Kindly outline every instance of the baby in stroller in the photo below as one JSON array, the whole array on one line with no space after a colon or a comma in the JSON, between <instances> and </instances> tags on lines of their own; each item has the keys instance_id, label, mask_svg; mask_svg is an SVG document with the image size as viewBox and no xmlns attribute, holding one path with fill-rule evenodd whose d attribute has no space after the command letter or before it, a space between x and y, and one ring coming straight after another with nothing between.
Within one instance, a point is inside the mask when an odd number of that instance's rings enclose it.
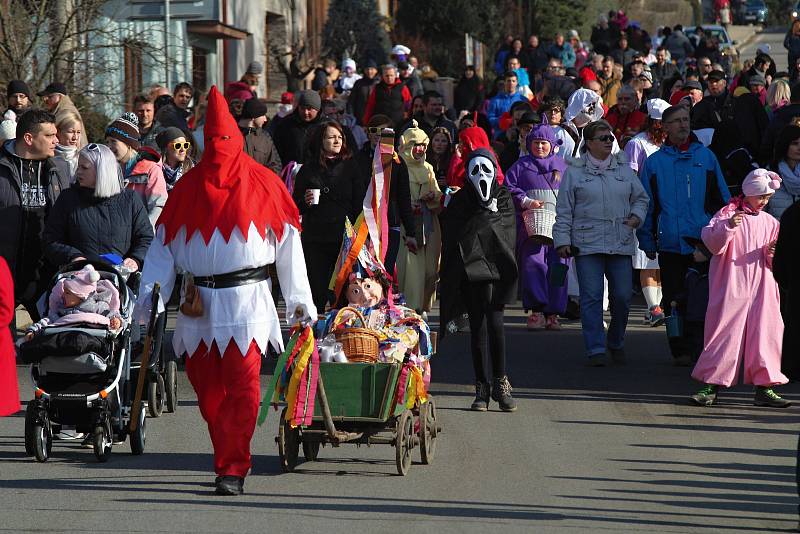
<instances>
[{"instance_id":1,"label":"baby in stroller","mask_svg":"<svg viewBox=\"0 0 800 534\"><path fill-rule=\"evenodd\" d=\"M108 280L101 280L100 275L92 265L87 265L80 270L58 281L51 292L48 307L49 311L48 316L35 323L28 328L25 339L30 340L46 326L64 326L72 324L85 323L107 327L114 332L118 332L122 326L119 293L116 287Z\"/></svg>"}]
</instances>

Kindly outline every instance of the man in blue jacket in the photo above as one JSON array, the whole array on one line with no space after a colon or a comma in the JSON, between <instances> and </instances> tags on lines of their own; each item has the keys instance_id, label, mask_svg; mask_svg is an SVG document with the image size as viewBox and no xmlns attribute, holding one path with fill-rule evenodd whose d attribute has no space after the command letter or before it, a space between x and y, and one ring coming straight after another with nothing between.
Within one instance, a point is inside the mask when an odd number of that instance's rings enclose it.
<instances>
[{"instance_id":1,"label":"man in blue jacket","mask_svg":"<svg viewBox=\"0 0 800 534\"><path fill-rule=\"evenodd\" d=\"M512 70L508 70L504 76L504 91L498 94L490 100L487 110L487 115L494 132L493 138L500 132L499 123L500 118L505 112L509 111L513 103L519 101L528 101L526 97L518 92L518 75Z\"/></svg>"},{"instance_id":2,"label":"man in blue jacket","mask_svg":"<svg viewBox=\"0 0 800 534\"><path fill-rule=\"evenodd\" d=\"M699 238L701 230L715 213L729 200L730 195L718 162L714 154L691 134L689 106L679 105L665 109L662 116L662 123L668 138L660 150L648 157L640 174L645 189L651 200L645 221L637 232L640 248L651 258L658 256L663 289L662 307L668 315L672 313L672 303L683 290L685 278L692 261L692 247L685 242L684 237ZM691 366L690 350L686 338L669 338L670 349L676 366ZM682 314L684 310L679 306L677 311Z\"/></svg>"}]
</instances>

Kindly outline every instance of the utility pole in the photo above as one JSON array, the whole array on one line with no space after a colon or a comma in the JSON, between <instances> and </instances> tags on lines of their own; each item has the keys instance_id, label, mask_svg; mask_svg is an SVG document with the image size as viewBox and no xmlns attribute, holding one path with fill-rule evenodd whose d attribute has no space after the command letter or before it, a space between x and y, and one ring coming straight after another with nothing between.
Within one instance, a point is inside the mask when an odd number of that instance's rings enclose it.
<instances>
[{"instance_id":1,"label":"utility pole","mask_svg":"<svg viewBox=\"0 0 800 534\"><path fill-rule=\"evenodd\" d=\"M164 5L164 47L165 69L165 84L167 89L171 91L170 76L169 46L170 18L170 0L165 0Z\"/></svg>"}]
</instances>

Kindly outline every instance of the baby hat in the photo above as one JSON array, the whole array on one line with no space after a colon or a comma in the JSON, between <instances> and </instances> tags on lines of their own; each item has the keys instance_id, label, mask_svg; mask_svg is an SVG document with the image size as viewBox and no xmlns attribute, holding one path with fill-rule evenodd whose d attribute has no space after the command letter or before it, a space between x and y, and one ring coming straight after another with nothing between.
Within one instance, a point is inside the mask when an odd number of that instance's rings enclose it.
<instances>
[{"instance_id":1,"label":"baby hat","mask_svg":"<svg viewBox=\"0 0 800 534\"><path fill-rule=\"evenodd\" d=\"M74 273L64 280L64 288L73 294L83 299L85 299L97 289L97 283L100 278L99 274L92 265L86 265L84 268Z\"/></svg>"},{"instance_id":2,"label":"baby hat","mask_svg":"<svg viewBox=\"0 0 800 534\"><path fill-rule=\"evenodd\" d=\"M780 176L776 173L768 170L759 168L752 171L745 178L742 185L742 190L745 196L759 196L774 193L774 191L780 188L781 180Z\"/></svg>"}]
</instances>

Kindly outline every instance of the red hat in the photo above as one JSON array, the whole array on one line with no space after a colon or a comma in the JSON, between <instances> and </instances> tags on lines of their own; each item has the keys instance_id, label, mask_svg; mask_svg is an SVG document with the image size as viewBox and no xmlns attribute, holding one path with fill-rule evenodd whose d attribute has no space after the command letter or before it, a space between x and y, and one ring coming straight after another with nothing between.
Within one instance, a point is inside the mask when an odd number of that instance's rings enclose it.
<instances>
[{"instance_id":1,"label":"red hat","mask_svg":"<svg viewBox=\"0 0 800 534\"><path fill-rule=\"evenodd\" d=\"M292 104L294 96L295 95L291 92L287 91L288 92L283 92L281 95L281 104Z\"/></svg>"},{"instance_id":2,"label":"red hat","mask_svg":"<svg viewBox=\"0 0 800 534\"><path fill-rule=\"evenodd\" d=\"M269 227L280 240L287 224L300 228L298 209L280 178L272 171L259 164L243 151L244 139L222 95L214 85L209 92L204 131L205 149L201 159L174 187L157 223L165 227L164 243L169 243L184 226L187 241L199 230L207 244L216 229L227 242L236 227L246 239L251 223L264 239Z\"/></svg>"}]
</instances>

